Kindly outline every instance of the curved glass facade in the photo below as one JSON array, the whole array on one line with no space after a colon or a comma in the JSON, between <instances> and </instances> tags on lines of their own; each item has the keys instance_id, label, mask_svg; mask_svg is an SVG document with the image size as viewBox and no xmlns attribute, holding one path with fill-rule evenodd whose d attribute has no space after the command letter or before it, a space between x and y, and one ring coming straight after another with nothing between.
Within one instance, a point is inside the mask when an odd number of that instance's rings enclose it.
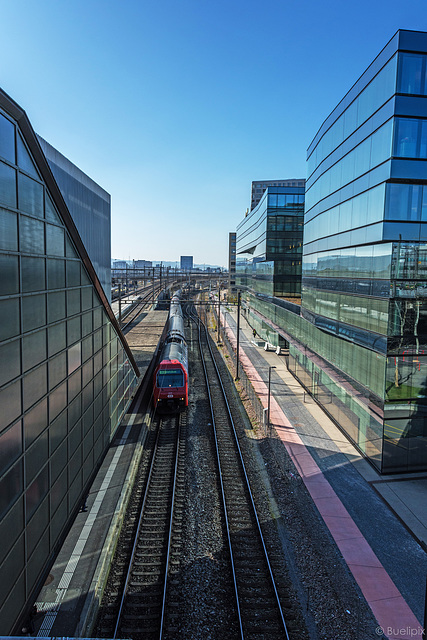
<instances>
[{"instance_id":1,"label":"curved glass facade","mask_svg":"<svg viewBox=\"0 0 427 640\"><path fill-rule=\"evenodd\" d=\"M137 385L138 374L131 361L90 273L61 210L62 205L47 184L47 163L39 156L37 162L33 153L40 153L35 136L24 116L25 136L20 126L6 111L0 111L0 312L2 320L0 327L0 537L0 573L9 576L0 589L0 615L3 633L11 632L27 601L40 586L40 581L104 454ZM6 107L9 100L1 94L2 104Z\"/></svg>"},{"instance_id":2,"label":"curved glass facade","mask_svg":"<svg viewBox=\"0 0 427 640\"><path fill-rule=\"evenodd\" d=\"M236 284L257 293L280 297L301 298L301 276L304 194L303 187L268 187L258 205L242 222L237 228L236 247Z\"/></svg>"},{"instance_id":3,"label":"curved glass facade","mask_svg":"<svg viewBox=\"0 0 427 640\"><path fill-rule=\"evenodd\" d=\"M303 260L302 316L318 330L336 336L333 340L342 344L339 357L320 348L314 333L305 326L303 340L309 349L325 359L321 367L297 346L291 347L291 366L308 387L323 390L326 411L333 414L337 406L345 406L344 414L337 420L352 440L383 472L426 469L427 465L427 425L423 420L426 404L425 350L427 346L426 249L427 188L418 179L425 174L427 155L427 123L425 106L427 51L427 34L400 31L390 42L325 122L309 148ZM345 357L346 350L355 354L356 343L362 351L361 359ZM358 398L358 411L350 408L353 395ZM372 375L366 376L363 361L369 362ZM363 385L350 384L350 379Z\"/></svg>"}]
</instances>

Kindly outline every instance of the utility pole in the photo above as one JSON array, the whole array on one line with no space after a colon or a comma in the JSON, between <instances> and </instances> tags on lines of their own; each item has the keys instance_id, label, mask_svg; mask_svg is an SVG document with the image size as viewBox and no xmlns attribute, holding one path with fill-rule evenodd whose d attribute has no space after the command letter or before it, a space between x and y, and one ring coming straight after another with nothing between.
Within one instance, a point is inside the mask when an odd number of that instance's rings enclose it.
<instances>
[{"instance_id":1,"label":"utility pole","mask_svg":"<svg viewBox=\"0 0 427 640\"><path fill-rule=\"evenodd\" d=\"M239 289L238 293L237 314L237 350L236 371L236 376L235 381L239 380L239 360L240 338L240 313L241 297L241 293Z\"/></svg>"}]
</instances>

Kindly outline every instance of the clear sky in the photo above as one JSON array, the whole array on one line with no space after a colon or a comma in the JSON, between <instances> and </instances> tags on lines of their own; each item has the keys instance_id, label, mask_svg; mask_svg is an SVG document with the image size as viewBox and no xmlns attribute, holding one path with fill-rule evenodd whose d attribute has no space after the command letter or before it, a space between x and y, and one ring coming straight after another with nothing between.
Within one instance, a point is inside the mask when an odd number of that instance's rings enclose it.
<instances>
[{"instance_id":1,"label":"clear sky","mask_svg":"<svg viewBox=\"0 0 427 640\"><path fill-rule=\"evenodd\" d=\"M27 112L34 129L112 195L112 257L174 261L182 255L193 255L196 263L228 265L228 231L234 231L250 204L251 180L306 177L306 149L322 122L399 28L427 30L427 0L360 0L351 3L334 0L127 0L0 0L0 45L1 87Z\"/></svg>"}]
</instances>

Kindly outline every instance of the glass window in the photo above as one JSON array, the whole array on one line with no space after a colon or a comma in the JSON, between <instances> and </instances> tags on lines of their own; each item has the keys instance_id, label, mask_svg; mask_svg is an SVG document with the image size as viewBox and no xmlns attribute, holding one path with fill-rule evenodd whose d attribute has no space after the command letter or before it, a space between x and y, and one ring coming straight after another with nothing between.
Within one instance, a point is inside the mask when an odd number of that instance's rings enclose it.
<instances>
[{"instance_id":1,"label":"glass window","mask_svg":"<svg viewBox=\"0 0 427 640\"><path fill-rule=\"evenodd\" d=\"M65 260L60 260L51 259L47 258L48 289L60 289L65 288Z\"/></svg>"},{"instance_id":2,"label":"glass window","mask_svg":"<svg viewBox=\"0 0 427 640\"><path fill-rule=\"evenodd\" d=\"M26 493L26 507L27 523L38 507L47 493L48 489L48 467L46 466L40 473L27 490Z\"/></svg>"},{"instance_id":3,"label":"glass window","mask_svg":"<svg viewBox=\"0 0 427 640\"><path fill-rule=\"evenodd\" d=\"M32 159L19 133L17 139L18 163L19 167L34 177L38 179L39 176Z\"/></svg>"},{"instance_id":4,"label":"glass window","mask_svg":"<svg viewBox=\"0 0 427 640\"><path fill-rule=\"evenodd\" d=\"M20 333L20 324L19 303L19 299L8 299L0 301L0 315L1 319L0 326L0 341L16 336Z\"/></svg>"},{"instance_id":5,"label":"glass window","mask_svg":"<svg viewBox=\"0 0 427 640\"><path fill-rule=\"evenodd\" d=\"M17 251L18 249L17 215L4 209L0 208L0 249L12 251Z\"/></svg>"},{"instance_id":6,"label":"glass window","mask_svg":"<svg viewBox=\"0 0 427 640\"><path fill-rule=\"evenodd\" d=\"M65 322L52 326L48 328L48 351L49 357L53 355L66 348L66 326Z\"/></svg>"},{"instance_id":7,"label":"glass window","mask_svg":"<svg viewBox=\"0 0 427 640\"><path fill-rule=\"evenodd\" d=\"M19 206L20 210L38 217L44 218L43 199L43 187L40 183L25 175L20 173L18 184Z\"/></svg>"},{"instance_id":8,"label":"glass window","mask_svg":"<svg viewBox=\"0 0 427 640\"><path fill-rule=\"evenodd\" d=\"M401 93L414 94L418 95L422 93L423 79L423 61L425 56L403 53L399 53L399 70L398 91Z\"/></svg>"},{"instance_id":9,"label":"glass window","mask_svg":"<svg viewBox=\"0 0 427 640\"><path fill-rule=\"evenodd\" d=\"M46 334L46 330L43 330L24 336L22 342L23 364L23 371L26 371L39 364L46 359L47 355Z\"/></svg>"},{"instance_id":10,"label":"glass window","mask_svg":"<svg viewBox=\"0 0 427 640\"><path fill-rule=\"evenodd\" d=\"M0 203L16 208L16 170L6 165L2 162L0 162Z\"/></svg>"},{"instance_id":11,"label":"glass window","mask_svg":"<svg viewBox=\"0 0 427 640\"><path fill-rule=\"evenodd\" d=\"M82 360L81 351L81 343L79 342L68 349L68 375L71 375L81 364L81 358Z\"/></svg>"},{"instance_id":12,"label":"glass window","mask_svg":"<svg viewBox=\"0 0 427 640\"><path fill-rule=\"evenodd\" d=\"M22 285L22 291L25 292L39 291L45 289L45 262L44 258L35 258L24 256L22 256L21 261Z\"/></svg>"},{"instance_id":13,"label":"glass window","mask_svg":"<svg viewBox=\"0 0 427 640\"><path fill-rule=\"evenodd\" d=\"M417 153L418 120L412 119L397 118L396 121L395 146L395 155L402 157L416 157Z\"/></svg>"},{"instance_id":14,"label":"glass window","mask_svg":"<svg viewBox=\"0 0 427 640\"><path fill-rule=\"evenodd\" d=\"M0 413L0 430L5 428L20 416L21 412L21 383L19 379L17 381L0 390L0 405L2 409Z\"/></svg>"},{"instance_id":15,"label":"glass window","mask_svg":"<svg viewBox=\"0 0 427 640\"><path fill-rule=\"evenodd\" d=\"M34 295L32 296L26 296L22 298L22 318L23 330L24 332L33 330L46 324L46 295Z\"/></svg>"},{"instance_id":16,"label":"glass window","mask_svg":"<svg viewBox=\"0 0 427 640\"><path fill-rule=\"evenodd\" d=\"M0 477L11 465L23 452L22 433L22 423L19 421L9 429L0 435Z\"/></svg>"},{"instance_id":17,"label":"glass window","mask_svg":"<svg viewBox=\"0 0 427 640\"><path fill-rule=\"evenodd\" d=\"M47 400L45 399L33 407L24 417L24 435L26 448L28 448L37 438L48 425Z\"/></svg>"},{"instance_id":18,"label":"glass window","mask_svg":"<svg viewBox=\"0 0 427 640\"><path fill-rule=\"evenodd\" d=\"M45 253L44 234L44 223L26 216L20 216L19 227L20 252L43 254Z\"/></svg>"},{"instance_id":19,"label":"glass window","mask_svg":"<svg viewBox=\"0 0 427 640\"><path fill-rule=\"evenodd\" d=\"M67 260L66 264L67 280L67 286L70 287L80 286L80 262L76 261Z\"/></svg>"},{"instance_id":20,"label":"glass window","mask_svg":"<svg viewBox=\"0 0 427 640\"><path fill-rule=\"evenodd\" d=\"M38 368L27 373L23 379L23 390L24 412L43 397L47 392L47 365L45 364Z\"/></svg>"},{"instance_id":21,"label":"glass window","mask_svg":"<svg viewBox=\"0 0 427 640\"><path fill-rule=\"evenodd\" d=\"M76 317L71 319L67 321L67 344L70 345L77 341L81 339L80 317Z\"/></svg>"},{"instance_id":22,"label":"glass window","mask_svg":"<svg viewBox=\"0 0 427 640\"><path fill-rule=\"evenodd\" d=\"M64 229L53 225L47 224L46 227L46 252L48 255L61 256L61 257L65 255L64 236Z\"/></svg>"},{"instance_id":23,"label":"glass window","mask_svg":"<svg viewBox=\"0 0 427 640\"><path fill-rule=\"evenodd\" d=\"M65 291L57 291L48 293L47 300L48 308L47 306L48 318L48 322L51 323L61 320L66 317L65 304Z\"/></svg>"},{"instance_id":24,"label":"glass window","mask_svg":"<svg viewBox=\"0 0 427 640\"><path fill-rule=\"evenodd\" d=\"M0 254L0 295L15 294L19 292L19 271L18 256L7 254Z\"/></svg>"},{"instance_id":25,"label":"glass window","mask_svg":"<svg viewBox=\"0 0 427 640\"><path fill-rule=\"evenodd\" d=\"M61 229L61 227L55 227L54 225L48 224L46 227L46 254L54 256L65 256L64 237L64 229Z\"/></svg>"},{"instance_id":26,"label":"glass window","mask_svg":"<svg viewBox=\"0 0 427 640\"><path fill-rule=\"evenodd\" d=\"M0 346L0 386L6 384L21 373L20 360L21 349L20 346L20 340L18 339Z\"/></svg>"},{"instance_id":27,"label":"glass window","mask_svg":"<svg viewBox=\"0 0 427 640\"><path fill-rule=\"evenodd\" d=\"M18 462L13 465L11 469L0 482L0 519L4 516L7 511L17 499L23 490L22 463Z\"/></svg>"},{"instance_id":28,"label":"glass window","mask_svg":"<svg viewBox=\"0 0 427 640\"><path fill-rule=\"evenodd\" d=\"M80 289L73 289L67 291L67 315L69 316L74 315L80 313Z\"/></svg>"},{"instance_id":29,"label":"glass window","mask_svg":"<svg viewBox=\"0 0 427 640\"><path fill-rule=\"evenodd\" d=\"M11 122L0 113L0 156L1 156L13 164L15 164L15 127L12 122Z\"/></svg>"},{"instance_id":30,"label":"glass window","mask_svg":"<svg viewBox=\"0 0 427 640\"><path fill-rule=\"evenodd\" d=\"M58 387L50 393L49 398L49 420L53 420L66 408L67 404L67 383L65 382Z\"/></svg>"},{"instance_id":31,"label":"glass window","mask_svg":"<svg viewBox=\"0 0 427 640\"><path fill-rule=\"evenodd\" d=\"M427 120L421 120L420 123L421 130L420 131L420 146L419 153L418 157L423 158L427 158Z\"/></svg>"},{"instance_id":32,"label":"glass window","mask_svg":"<svg viewBox=\"0 0 427 640\"><path fill-rule=\"evenodd\" d=\"M55 357L50 359L48 363L49 383L49 389L52 389L65 379L67 374L66 359L66 353L62 352Z\"/></svg>"},{"instance_id":33,"label":"glass window","mask_svg":"<svg viewBox=\"0 0 427 640\"><path fill-rule=\"evenodd\" d=\"M49 195L46 192L45 211L46 215L46 219L59 224L63 224L62 223L51 200Z\"/></svg>"}]
</instances>

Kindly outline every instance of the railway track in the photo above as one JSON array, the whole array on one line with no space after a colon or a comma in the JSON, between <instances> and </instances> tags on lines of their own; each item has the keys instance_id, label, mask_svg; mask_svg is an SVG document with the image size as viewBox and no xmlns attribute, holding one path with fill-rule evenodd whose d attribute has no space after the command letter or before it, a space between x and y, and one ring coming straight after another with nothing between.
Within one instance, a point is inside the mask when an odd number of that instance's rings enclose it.
<instances>
[{"instance_id":1,"label":"railway track","mask_svg":"<svg viewBox=\"0 0 427 640\"><path fill-rule=\"evenodd\" d=\"M180 543L179 534L179 509L183 500L183 451L185 444L185 416L181 415L159 419L158 428L151 432L135 487L118 542L116 554L106 587L100 615L94 635L111 638L122 637L144 640L161 639L163 634L168 594L168 578L172 579L179 566Z\"/></svg>"},{"instance_id":2,"label":"railway track","mask_svg":"<svg viewBox=\"0 0 427 640\"><path fill-rule=\"evenodd\" d=\"M289 639L288 631L273 574L240 448L232 414L221 378L210 343L210 339L206 327L199 320L199 346L203 364L211 409L221 488L226 525L236 604L236 611L241 638L247 640L266 640Z\"/></svg>"}]
</instances>

